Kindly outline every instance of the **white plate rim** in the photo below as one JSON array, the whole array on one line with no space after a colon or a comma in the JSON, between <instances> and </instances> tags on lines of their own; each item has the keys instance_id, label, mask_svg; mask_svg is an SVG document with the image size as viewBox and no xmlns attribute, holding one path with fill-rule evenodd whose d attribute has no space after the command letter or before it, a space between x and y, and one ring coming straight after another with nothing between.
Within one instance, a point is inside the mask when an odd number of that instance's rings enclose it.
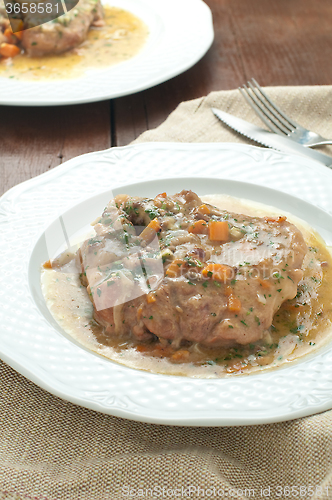
<instances>
[{"instance_id":1,"label":"white plate rim","mask_svg":"<svg viewBox=\"0 0 332 500\"><path fill-rule=\"evenodd\" d=\"M134 13L143 19L151 31L145 47L133 58L117 65L106 68L91 70L79 78L53 81L22 81L0 76L0 104L15 106L45 106L79 104L106 100L132 94L150 88L166 81L186 71L200 60L210 47L214 38L212 14L208 6L201 0L133 0L102 0L106 4L118 6ZM176 21L173 13L177 12Z\"/></svg>"},{"instance_id":2,"label":"white plate rim","mask_svg":"<svg viewBox=\"0 0 332 500\"><path fill-rule=\"evenodd\" d=\"M251 168L257 167L262 174L263 165L267 162L289 171L290 165L301 172L312 173L314 178L322 188L321 193L326 194L327 199L331 200L327 179L331 181L331 171L311 160L293 155L289 155L265 149L235 144L192 144L148 143L92 153L75 158L60 167L12 188L0 200L1 227L3 228L15 218L23 206L26 211L29 192L40 192L41 188L53 187L72 172L76 175L85 172L91 162L102 165L105 159L110 162L123 165L123 160L131 162L134 157L139 158L146 163L148 156L166 161L168 157L191 161L199 155L205 158L215 155L224 159L224 164L219 175L209 176L216 179L225 178L229 175L236 178L238 174L232 166L240 159L246 158ZM3 347L1 351L1 358L15 369L40 386L52 393L74 403L102 412L139 421L173 425L198 425L209 426L246 425L276 422L301 417L329 409L332 405L331 391L332 385L332 375L329 370L324 376L323 385L308 393L310 397L306 399L303 391L297 395L297 404L290 404L280 412L255 410L241 414L227 410L207 412L199 409L180 410L165 412L161 415L146 407L137 408L125 392L115 396L100 390L95 398L91 396L91 390L78 391L75 382L69 391L60 383L36 363L27 363L21 353L13 352ZM225 388L225 384L239 389L249 377L240 379L202 380L194 379L194 386L198 392L202 390L213 390ZM179 390L184 378L148 374L149 382L158 383L166 377L167 391ZM262 378L265 386L277 372L255 375L256 392L260 390ZM319 195L319 203L313 203L327 213L332 214L332 203ZM325 370L327 362L331 365L332 353L328 350L322 354L322 361L314 361L314 372L322 362ZM35 243L40 234L51 221L47 216L34 232L33 240ZM26 272L32 250L31 246L24 258L23 280L27 279ZM86 354L79 351L78 357L86 360ZM68 346L65 341L63 349L67 352ZM79 196L74 204L85 198ZM3 305L8 305L6 298L2 300ZM246 171L241 167L240 171L243 175ZM66 209L72 205L67 201ZM286 370L293 371L294 365ZM5 313L2 318L9 320ZM3 288L7 281L3 278ZM209 167L203 173L209 173ZM195 178L202 179L199 174ZM60 213L65 210L61 206ZM227 172L231 166L231 173ZM271 182L268 178L264 182Z\"/></svg>"}]
</instances>

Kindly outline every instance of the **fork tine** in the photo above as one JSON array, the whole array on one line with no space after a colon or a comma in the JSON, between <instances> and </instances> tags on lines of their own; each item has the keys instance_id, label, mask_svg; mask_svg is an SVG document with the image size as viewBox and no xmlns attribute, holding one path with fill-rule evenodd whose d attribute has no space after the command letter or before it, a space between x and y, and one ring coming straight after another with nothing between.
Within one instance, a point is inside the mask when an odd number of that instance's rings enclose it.
<instances>
[{"instance_id":1,"label":"fork tine","mask_svg":"<svg viewBox=\"0 0 332 500\"><path fill-rule=\"evenodd\" d=\"M255 91L249 81L248 83L249 87L250 88L246 87L246 91L248 95L252 100L255 106L260 109L269 121L270 122L265 122L269 127L279 134L283 134L288 135L291 129L284 127L280 120L276 115L269 111L268 104L267 106L262 97L258 94ZM273 128L277 126L277 129Z\"/></svg>"},{"instance_id":2,"label":"fork tine","mask_svg":"<svg viewBox=\"0 0 332 500\"><path fill-rule=\"evenodd\" d=\"M267 102L265 95L261 93L260 89L255 88L255 86L250 82L248 82L248 86L249 86L253 94L257 97L258 101L254 100L258 106L259 105L258 100L262 105L261 109L266 115L284 134L288 134L288 133L293 131L294 127L287 121L283 119L278 112L277 108L271 101ZM272 106L268 103L270 102L274 105Z\"/></svg>"},{"instance_id":3,"label":"fork tine","mask_svg":"<svg viewBox=\"0 0 332 500\"><path fill-rule=\"evenodd\" d=\"M252 78L252 82L258 90L263 96L273 109L277 111L278 114L288 122L291 126L295 128L299 126L299 124L293 120L291 119L273 102L271 100L264 91L258 83L254 78ZM286 122L285 125L287 126Z\"/></svg>"},{"instance_id":4,"label":"fork tine","mask_svg":"<svg viewBox=\"0 0 332 500\"><path fill-rule=\"evenodd\" d=\"M259 117L267 126L269 128L275 132L275 133L280 134L281 132L280 128L274 125L274 123L267 117L265 113L262 109L262 107L258 101L257 103L257 98L252 96L247 86L243 84L243 88L239 87L238 89L241 93L248 103Z\"/></svg>"}]
</instances>

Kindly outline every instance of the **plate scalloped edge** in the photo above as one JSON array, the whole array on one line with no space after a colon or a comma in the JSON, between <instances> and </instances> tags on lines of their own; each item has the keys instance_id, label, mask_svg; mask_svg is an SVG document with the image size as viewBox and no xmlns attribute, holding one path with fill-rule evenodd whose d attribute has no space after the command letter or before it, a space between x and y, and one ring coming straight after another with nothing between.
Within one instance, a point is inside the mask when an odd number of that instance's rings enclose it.
<instances>
[{"instance_id":1,"label":"plate scalloped edge","mask_svg":"<svg viewBox=\"0 0 332 500\"><path fill-rule=\"evenodd\" d=\"M190 177L199 186L202 172L213 179L226 179L251 183L254 192L254 185L271 186L332 213L332 192L330 171L325 167L305 158L256 147L231 144L184 144L152 143L115 148L78 157L53 170L9 190L0 200L0 223L3 239L0 245L3 256L0 266L2 284L0 295L3 306L0 316L3 327L1 333L1 358L15 369L43 388L64 399L91 409L134 420L173 425L247 425L287 420L320 412L332 408L332 354L330 348L308 360L286 368L251 376L221 379L189 379L138 372L111 362L79 347L55 330L41 313L33 297L28 277L30 258L38 237L54 219L70 207L101 191L109 184L112 189L144 180L156 179L162 182L160 172L165 172L165 178Z\"/></svg>"}]
</instances>

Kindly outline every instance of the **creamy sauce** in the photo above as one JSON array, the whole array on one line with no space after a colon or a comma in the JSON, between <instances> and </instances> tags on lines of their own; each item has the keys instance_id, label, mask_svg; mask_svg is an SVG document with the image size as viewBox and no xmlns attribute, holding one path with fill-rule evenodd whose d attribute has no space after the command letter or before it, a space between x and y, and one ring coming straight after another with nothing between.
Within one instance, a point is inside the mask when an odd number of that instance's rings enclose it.
<instances>
[{"instance_id":1,"label":"creamy sauce","mask_svg":"<svg viewBox=\"0 0 332 500\"><path fill-rule=\"evenodd\" d=\"M296 225L301 231L309 248L303 267L304 271L304 278L299 284L297 297L291 301L286 301L275 315L273 324L265 338L249 346L240 346L232 349L220 348L209 349L194 345L189 348L190 354L189 360L183 363L181 358L171 360L172 352L160 348L160 344L146 344L125 340L121 341L105 335L103 328L93 320L93 308L85 288L80 282L79 274L71 272L69 268L63 267L63 272L52 270L44 270L42 277L43 292L50 311L61 327L76 340L89 349L112 360L133 368L158 373L203 378L215 378L243 374L248 374L263 370L274 369L308 355L332 338L332 307L331 303L332 265L331 254L319 236L304 222L286 213L288 220ZM227 196L213 195L202 197L203 201L227 210L252 216L275 215L283 214L280 210Z\"/></svg>"},{"instance_id":2,"label":"creamy sauce","mask_svg":"<svg viewBox=\"0 0 332 500\"><path fill-rule=\"evenodd\" d=\"M141 20L129 12L115 7L104 6L106 26L101 28L91 27L86 40L78 47L59 55L39 57L30 57L23 53L13 58L6 58L0 59L0 76L22 80L52 80L76 78L84 74L86 70L97 68L105 68L127 60L136 55L143 48L148 36L148 28Z\"/></svg>"}]
</instances>

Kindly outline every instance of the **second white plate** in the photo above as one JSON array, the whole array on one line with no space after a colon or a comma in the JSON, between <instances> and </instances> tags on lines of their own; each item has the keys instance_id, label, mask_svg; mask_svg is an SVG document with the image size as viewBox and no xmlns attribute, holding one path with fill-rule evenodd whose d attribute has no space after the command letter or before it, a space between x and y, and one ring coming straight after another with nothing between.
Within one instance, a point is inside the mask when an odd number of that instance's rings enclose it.
<instances>
[{"instance_id":1,"label":"second white plate","mask_svg":"<svg viewBox=\"0 0 332 500\"><path fill-rule=\"evenodd\" d=\"M138 92L166 81L190 68L204 55L212 43L214 36L211 11L202 0L103 0L109 5L119 7L131 12L145 22L149 30L149 36L145 46L135 57L117 65L106 68L87 71L82 77L74 79L51 81L22 81L0 77L0 104L11 105L38 106L73 104L91 102L114 98Z\"/></svg>"}]
</instances>

